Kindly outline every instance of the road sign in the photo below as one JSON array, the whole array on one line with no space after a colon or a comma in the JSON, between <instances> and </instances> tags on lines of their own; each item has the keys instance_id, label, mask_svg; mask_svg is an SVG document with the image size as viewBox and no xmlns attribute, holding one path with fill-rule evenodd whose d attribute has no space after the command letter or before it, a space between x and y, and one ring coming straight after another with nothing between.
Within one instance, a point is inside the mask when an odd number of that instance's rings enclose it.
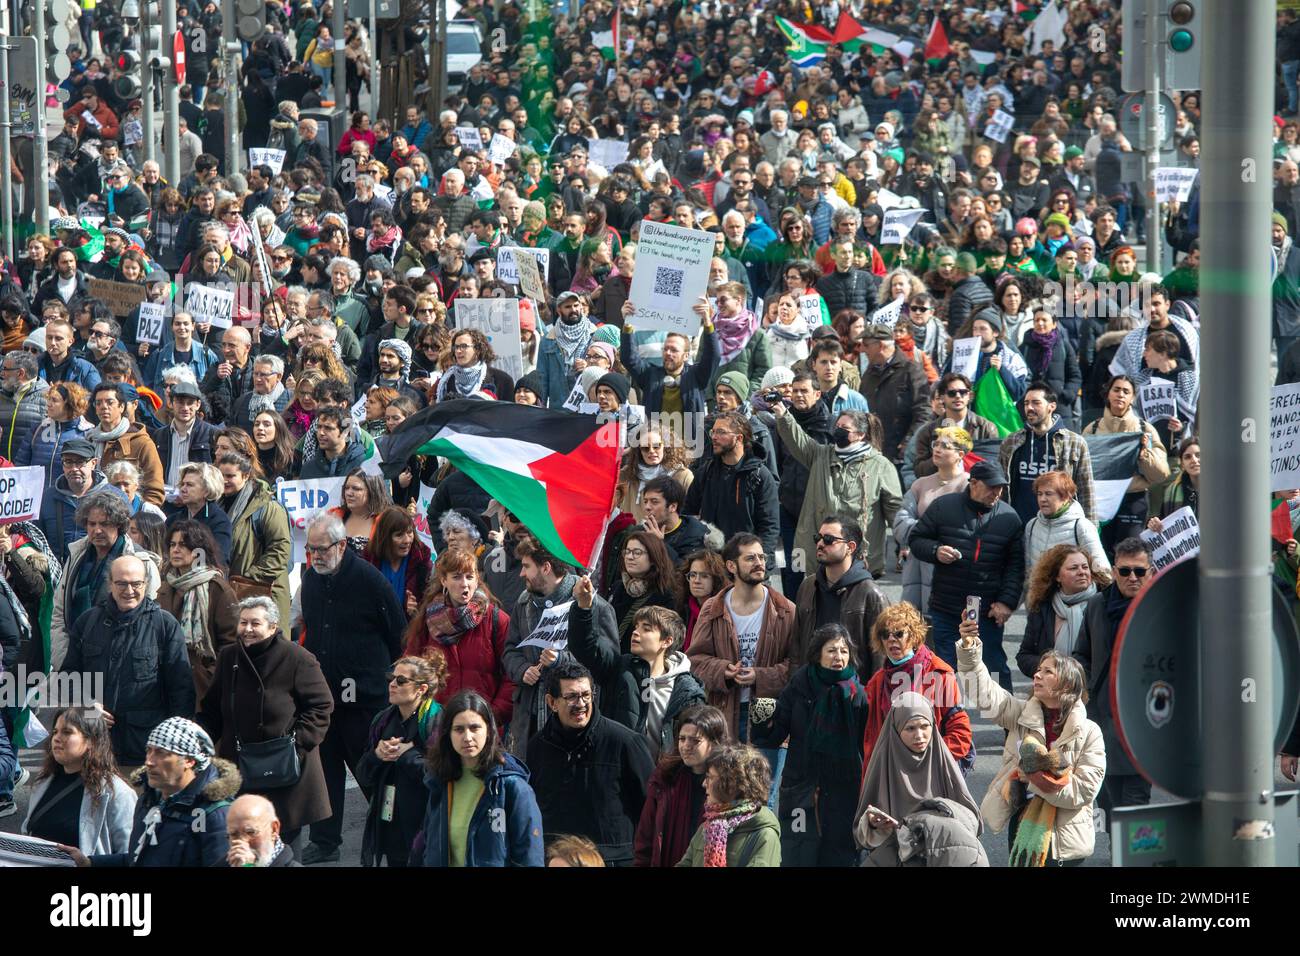
<instances>
[{"instance_id":1,"label":"road sign","mask_svg":"<svg viewBox=\"0 0 1300 956\"><path fill-rule=\"evenodd\" d=\"M173 59L177 84L184 84L186 80L186 68L185 45L183 31L177 30L173 39Z\"/></svg>"},{"instance_id":2,"label":"road sign","mask_svg":"<svg viewBox=\"0 0 1300 956\"><path fill-rule=\"evenodd\" d=\"M1200 632L1199 605L1186 597L1198 591L1198 561L1193 558L1176 563L1157 575L1151 584L1133 601L1120 625L1111 659L1110 685L1111 707L1121 744L1136 768L1150 783L1183 799L1196 800L1202 796L1201 747L1202 734ZM1300 641L1293 616L1280 592L1273 588L1273 651L1272 655L1274 752L1280 752L1293 727L1300 704Z\"/></svg>"},{"instance_id":3,"label":"road sign","mask_svg":"<svg viewBox=\"0 0 1300 956\"><path fill-rule=\"evenodd\" d=\"M1145 105L1147 97L1145 93L1133 93L1125 97L1121 102L1119 110L1119 123L1121 131L1128 139L1135 150L1145 150L1147 138L1146 121L1144 117ZM1161 92L1160 97L1161 149L1171 148L1176 112L1176 108L1171 98Z\"/></svg>"}]
</instances>

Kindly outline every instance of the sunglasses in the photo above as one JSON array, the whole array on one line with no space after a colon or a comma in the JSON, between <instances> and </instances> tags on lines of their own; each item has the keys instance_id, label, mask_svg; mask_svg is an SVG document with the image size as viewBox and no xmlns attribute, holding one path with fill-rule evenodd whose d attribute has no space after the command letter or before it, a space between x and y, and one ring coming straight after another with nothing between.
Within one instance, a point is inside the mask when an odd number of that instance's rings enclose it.
<instances>
[{"instance_id":1,"label":"sunglasses","mask_svg":"<svg viewBox=\"0 0 1300 956\"><path fill-rule=\"evenodd\" d=\"M836 536L831 534L825 533L818 535L818 539L824 546L830 546L838 542L845 541L845 538Z\"/></svg>"},{"instance_id":2,"label":"sunglasses","mask_svg":"<svg viewBox=\"0 0 1300 956\"><path fill-rule=\"evenodd\" d=\"M919 313L932 311L932 306L918 304L909 306L909 311Z\"/></svg>"},{"instance_id":3,"label":"sunglasses","mask_svg":"<svg viewBox=\"0 0 1300 956\"><path fill-rule=\"evenodd\" d=\"M1115 570L1118 575L1122 577L1127 577L1131 575L1135 576L1140 579L1146 576L1150 568L1142 567L1116 567Z\"/></svg>"},{"instance_id":4,"label":"sunglasses","mask_svg":"<svg viewBox=\"0 0 1300 956\"><path fill-rule=\"evenodd\" d=\"M947 397L952 398L964 397L970 395L970 389L950 389L945 392Z\"/></svg>"},{"instance_id":5,"label":"sunglasses","mask_svg":"<svg viewBox=\"0 0 1300 956\"><path fill-rule=\"evenodd\" d=\"M388 683L397 683L399 687L403 687L409 684L414 684L419 682L411 678L395 674L390 672L385 675Z\"/></svg>"},{"instance_id":6,"label":"sunglasses","mask_svg":"<svg viewBox=\"0 0 1300 956\"><path fill-rule=\"evenodd\" d=\"M906 630L886 630L884 634L886 638L890 638L898 640L906 640L910 633Z\"/></svg>"}]
</instances>

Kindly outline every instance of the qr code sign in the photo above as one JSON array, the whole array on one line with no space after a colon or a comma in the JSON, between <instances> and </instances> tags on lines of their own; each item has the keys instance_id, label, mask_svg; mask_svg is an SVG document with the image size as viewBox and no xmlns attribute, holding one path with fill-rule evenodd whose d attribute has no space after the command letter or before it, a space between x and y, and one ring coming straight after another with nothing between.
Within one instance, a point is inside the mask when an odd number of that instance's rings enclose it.
<instances>
[{"instance_id":1,"label":"qr code sign","mask_svg":"<svg viewBox=\"0 0 1300 956\"><path fill-rule=\"evenodd\" d=\"M657 266L654 282L654 294L676 298L680 298L682 294L684 275L683 270L662 266Z\"/></svg>"}]
</instances>

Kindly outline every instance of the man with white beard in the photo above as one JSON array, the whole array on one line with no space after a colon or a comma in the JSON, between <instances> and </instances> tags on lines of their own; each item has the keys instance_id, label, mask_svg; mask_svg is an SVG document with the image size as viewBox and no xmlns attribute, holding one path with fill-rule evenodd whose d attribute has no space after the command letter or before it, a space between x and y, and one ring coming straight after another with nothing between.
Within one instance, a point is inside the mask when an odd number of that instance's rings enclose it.
<instances>
[{"instance_id":1,"label":"man with white beard","mask_svg":"<svg viewBox=\"0 0 1300 956\"><path fill-rule=\"evenodd\" d=\"M248 794L236 798L228 810L226 824L229 846L226 862L231 867L301 867L301 863L295 859L292 847L281 840L281 823L270 800L260 795Z\"/></svg>"}]
</instances>

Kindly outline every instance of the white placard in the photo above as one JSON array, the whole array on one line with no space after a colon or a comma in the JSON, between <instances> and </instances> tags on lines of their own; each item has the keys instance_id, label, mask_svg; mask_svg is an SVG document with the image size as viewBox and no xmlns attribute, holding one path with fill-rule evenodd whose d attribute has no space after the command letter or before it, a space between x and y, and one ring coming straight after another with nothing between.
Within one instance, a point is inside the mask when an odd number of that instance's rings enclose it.
<instances>
[{"instance_id":1,"label":"white placard","mask_svg":"<svg viewBox=\"0 0 1300 956\"><path fill-rule=\"evenodd\" d=\"M887 211L891 209L901 207L903 203L902 197L887 188L881 187L877 191L877 203L882 209Z\"/></svg>"},{"instance_id":2,"label":"white placard","mask_svg":"<svg viewBox=\"0 0 1300 956\"><path fill-rule=\"evenodd\" d=\"M951 371L964 375L973 382L978 370L980 342L979 336L953 340Z\"/></svg>"},{"instance_id":3,"label":"white placard","mask_svg":"<svg viewBox=\"0 0 1300 956\"><path fill-rule=\"evenodd\" d=\"M620 140L596 139L590 141L588 153L589 161L608 170L626 161L629 149L629 143Z\"/></svg>"},{"instance_id":4,"label":"white placard","mask_svg":"<svg viewBox=\"0 0 1300 956\"><path fill-rule=\"evenodd\" d=\"M5 468L0 471L0 523L5 524L36 519L40 514L46 479L44 466L33 466Z\"/></svg>"},{"instance_id":5,"label":"white placard","mask_svg":"<svg viewBox=\"0 0 1300 956\"><path fill-rule=\"evenodd\" d=\"M139 315L137 326L137 342L155 345L160 343L165 322L166 303L155 303L145 302L138 305Z\"/></svg>"},{"instance_id":6,"label":"white placard","mask_svg":"<svg viewBox=\"0 0 1300 956\"><path fill-rule=\"evenodd\" d=\"M1149 531L1141 532L1140 537L1151 545L1153 549L1151 560L1154 572L1158 572L1166 567L1183 559L1199 554L1200 546L1199 525L1196 516L1189 507L1182 507L1162 519L1162 531L1158 533Z\"/></svg>"},{"instance_id":7,"label":"white placard","mask_svg":"<svg viewBox=\"0 0 1300 956\"><path fill-rule=\"evenodd\" d=\"M518 143L498 133L493 135L488 151L489 161L495 165L503 165L518 150Z\"/></svg>"},{"instance_id":8,"label":"white placard","mask_svg":"<svg viewBox=\"0 0 1300 956\"><path fill-rule=\"evenodd\" d=\"M525 253L535 260L540 270L543 283L549 282L550 249L510 246L500 246L497 251L497 278L506 283L520 286L521 280L516 257L521 253Z\"/></svg>"},{"instance_id":9,"label":"white placard","mask_svg":"<svg viewBox=\"0 0 1300 956\"><path fill-rule=\"evenodd\" d=\"M892 330L897 324L901 318L901 311L906 295L901 295L890 303L878 309L869 316L868 324L884 326Z\"/></svg>"},{"instance_id":10,"label":"white placard","mask_svg":"<svg viewBox=\"0 0 1300 956\"><path fill-rule=\"evenodd\" d=\"M519 300L514 298L463 299L458 297L454 303L455 329L477 328L484 333L497 356L491 365L509 374L515 382L524 376L519 319ZM504 401L509 401L513 396L497 396Z\"/></svg>"},{"instance_id":11,"label":"white placard","mask_svg":"<svg viewBox=\"0 0 1300 956\"><path fill-rule=\"evenodd\" d=\"M270 167L273 173L278 175L282 170L283 164L286 157L286 151L282 149L262 148L248 148L250 168L265 165Z\"/></svg>"},{"instance_id":12,"label":"white placard","mask_svg":"<svg viewBox=\"0 0 1300 956\"><path fill-rule=\"evenodd\" d=\"M81 118L88 124L96 130L102 130L102 124L90 111L86 110L81 113Z\"/></svg>"},{"instance_id":13,"label":"white placard","mask_svg":"<svg viewBox=\"0 0 1300 956\"><path fill-rule=\"evenodd\" d=\"M1300 487L1300 383L1273 386L1270 413L1271 422L1270 457L1271 491L1289 490Z\"/></svg>"},{"instance_id":14,"label":"white placard","mask_svg":"<svg viewBox=\"0 0 1300 956\"><path fill-rule=\"evenodd\" d=\"M998 109L984 130L984 135L988 138L1000 143L1004 143L1014 124L1014 116L1004 110Z\"/></svg>"},{"instance_id":15,"label":"white placard","mask_svg":"<svg viewBox=\"0 0 1300 956\"><path fill-rule=\"evenodd\" d=\"M576 380L574 385L562 405L562 408L569 411L580 412L583 405L588 404L586 393L582 386L582 378L580 374Z\"/></svg>"},{"instance_id":16,"label":"white placard","mask_svg":"<svg viewBox=\"0 0 1300 956\"><path fill-rule=\"evenodd\" d=\"M637 254L637 265L630 288L629 299L637 309L631 321L639 331L658 330L681 332L694 337L700 326L700 318L693 308L707 289L709 269L716 242L714 233L642 219Z\"/></svg>"},{"instance_id":17,"label":"white placard","mask_svg":"<svg viewBox=\"0 0 1300 956\"><path fill-rule=\"evenodd\" d=\"M902 244L915 225L925 214L928 210L916 208L910 209L895 208L886 211L881 229L880 240L880 245Z\"/></svg>"},{"instance_id":18,"label":"white placard","mask_svg":"<svg viewBox=\"0 0 1300 956\"><path fill-rule=\"evenodd\" d=\"M124 122L121 126L124 144L128 146L134 145L142 141L143 135L142 122L137 119L131 119Z\"/></svg>"},{"instance_id":19,"label":"white placard","mask_svg":"<svg viewBox=\"0 0 1300 956\"><path fill-rule=\"evenodd\" d=\"M393 192L392 187L384 185L380 183L374 183L373 190L375 196L382 200L388 201L391 205L392 200L390 198Z\"/></svg>"},{"instance_id":20,"label":"white placard","mask_svg":"<svg viewBox=\"0 0 1300 956\"><path fill-rule=\"evenodd\" d=\"M1149 383L1140 386L1140 409L1142 417L1149 422L1173 419L1177 419L1177 407L1176 388L1173 382L1154 377Z\"/></svg>"},{"instance_id":21,"label":"white placard","mask_svg":"<svg viewBox=\"0 0 1300 956\"><path fill-rule=\"evenodd\" d=\"M571 600L546 609L529 635L516 646L521 647L538 647L544 649L560 650L566 648L568 643L569 613L575 601Z\"/></svg>"},{"instance_id":22,"label":"white placard","mask_svg":"<svg viewBox=\"0 0 1300 956\"><path fill-rule=\"evenodd\" d=\"M818 294L806 294L799 296L798 300L800 315L805 321L811 331L822 324L821 309L822 297ZM760 309L757 314L762 314Z\"/></svg>"},{"instance_id":23,"label":"white placard","mask_svg":"<svg viewBox=\"0 0 1300 956\"><path fill-rule=\"evenodd\" d=\"M354 422L362 426L366 420L366 408L368 399L368 395L363 393L361 397L357 400L351 408L351 416Z\"/></svg>"},{"instance_id":24,"label":"white placard","mask_svg":"<svg viewBox=\"0 0 1300 956\"><path fill-rule=\"evenodd\" d=\"M184 310L192 315L196 325L208 323L217 328L230 328L233 322L234 292L208 286L188 283L185 287L185 301Z\"/></svg>"},{"instance_id":25,"label":"white placard","mask_svg":"<svg viewBox=\"0 0 1300 956\"><path fill-rule=\"evenodd\" d=\"M1155 174L1155 197L1158 202L1168 202L1172 201L1185 202L1189 199L1194 182L1199 171L1195 168L1167 167L1158 167Z\"/></svg>"},{"instance_id":26,"label":"white placard","mask_svg":"<svg viewBox=\"0 0 1300 956\"><path fill-rule=\"evenodd\" d=\"M436 550L434 544L428 517L428 513L432 503L435 492L435 488L421 483L419 493L416 513L412 516L417 537L432 551Z\"/></svg>"},{"instance_id":27,"label":"white placard","mask_svg":"<svg viewBox=\"0 0 1300 956\"><path fill-rule=\"evenodd\" d=\"M287 480L277 479L277 497L288 513L293 543L293 560L297 563L305 562L307 525L312 518L341 502L345 476L328 478Z\"/></svg>"},{"instance_id":28,"label":"white placard","mask_svg":"<svg viewBox=\"0 0 1300 956\"><path fill-rule=\"evenodd\" d=\"M520 289L526 298L545 303L546 299L546 289L542 279L537 260L529 254L514 259L518 269Z\"/></svg>"},{"instance_id":29,"label":"white placard","mask_svg":"<svg viewBox=\"0 0 1300 956\"><path fill-rule=\"evenodd\" d=\"M478 129L474 127L463 127L457 126L455 129L459 142L462 147L468 148L476 151L482 149L483 145L481 135Z\"/></svg>"},{"instance_id":30,"label":"white placard","mask_svg":"<svg viewBox=\"0 0 1300 956\"><path fill-rule=\"evenodd\" d=\"M643 171L643 175L648 182L653 183L656 175L660 172L667 174L667 170L662 160L656 159L647 167Z\"/></svg>"}]
</instances>

